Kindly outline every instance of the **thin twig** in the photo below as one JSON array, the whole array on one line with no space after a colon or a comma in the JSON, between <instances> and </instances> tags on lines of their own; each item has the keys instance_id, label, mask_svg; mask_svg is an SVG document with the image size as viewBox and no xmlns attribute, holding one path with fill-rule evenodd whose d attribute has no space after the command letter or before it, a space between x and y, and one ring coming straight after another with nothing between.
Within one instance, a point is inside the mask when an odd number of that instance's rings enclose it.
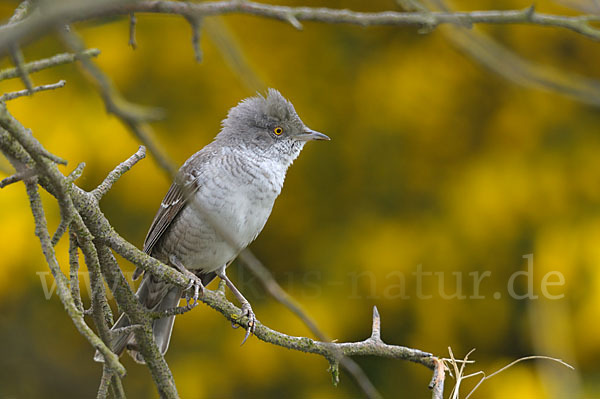
<instances>
[{"instance_id":1,"label":"thin twig","mask_svg":"<svg viewBox=\"0 0 600 399\"><path fill-rule=\"evenodd\" d=\"M199 17L191 16L186 16L185 18L189 23L192 30L192 46L194 51L195 59L197 63L201 63L203 58L203 54L200 45L200 38L203 22L203 18Z\"/></svg>"},{"instance_id":2,"label":"thin twig","mask_svg":"<svg viewBox=\"0 0 600 399\"><path fill-rule=\"evenodd\" d=\"M29 95L33 93L33 88L34 86L32 81L24 67L24 57L22 51L16 46L12 46L10 52L11 58L19 76L26 88L26 93Z\"/></svg>"},{"instance_id":3,"label":"thin twig","mask_svg":"<svg viewBox=\"0 0 600 399\"><path fill-rule=\"evenodd\" d=\"M84 57L94 57L100 54L99 49L88 49L78 53L66 53L58 54L49 58L26 63L23 67L26 72L30 74L48 68L73 62ZM7 79L14 78L19 76L17 68L8 68L0 71L0 81Z\"/></svg>"},{"instance_id":4,"label":"thin twig","mask_svg":"<svg viewBox=\"0 0 600 399\"><path fill-rule=\"evenodd\" d=\"M139 161L145 157L146 153L144 146L140 146L138 151L111 171L100 185L94 189L91 193L98 201L110 190L115 182L125 173L129 170Z\"/></svg>"},{"instance_id":5,"label":"thin twig","mask_svg":"<svg viewBox=\"0 0 600 399\"><path fill-rule=\"evenodd\" d=\"M213 43L220 52L230 69L240 80L250 92L266 91L267 86L251 66L241 47L238 44L235 35L223 21L221 17L214 17L209 19L205 19L204 26L204 30Z\"/></svg>"},{"instance_id":6,"label":"thin twig","mask_svg":"<svg viewBox=\"0 0 600 399\"><path fill-rule=\"evenodd\" d=\"M14 92L4 93L0 98L0 102L3 102L15 99L19 97L31 95L38 92L42 91L53 90L59 88L65 87L66 81L61 79L58 83L37 86L31 89L32 90L27 89Z\"/></svg>"},{"instance_id":7,"label":"thin twig","mask_svg":"<svg viewBox=\"0 0 600 399\"><path fill-rule=\"evenodd\" d=\"M27 168L8 177L1 180L0 183L0 188L3 188L9 185L26 179L35 176L35 172L33 169L29 169Z\"/></svg>"},{"instance_id":8,"label":"thin twig","mask_svg":"<svg viewBox=\"0 0 600 399\"><path fill-rule=\"evenodd\" d=\"M600 106L600 82L572 73L564 72L550 66L538 64L524 58L484 33L472 30L459 26L444 26L442 31L448 40L461 51L493 72L516 84L527 87L555 92L595 106ZM446 12L451 12L451 2L443 0L429 0L427 3L432 5L436 9Z\"/></svg>"},{"instance_id":9,"label":"thin twig","mask_svg":"<svg viewBox=\"0 0 600 399\"><path fill-rule=\"evenodd\" d=\"M303 28L302 24L299 21L294 14L295 13L289 12L291 13L286 14L284 18L288 22L296 29L301 31Z\"/></svg>"},{"instance_id":10,"label":"thin twig","mask_svg":"<svg viewBox=\"0 0 600 399\"><path fill-rule=\"evenodd\" d=\"M131 48L135 50L137 48L136 35L136 29L137 19L135 13L133 13L133 12L129 14L129 22L130 20L129 29L129 39L128 43Z\"/></svg>"},{"instance_id":11,"label":"thin twig","mask_svg":"<svg viewBox=\"0 0 600 399\"><path fill-rule=\"evenodd\" d=\"M67 177L68 183L72 183L76 180L81 176L86 165L85 162L80 162L77 166Z\"/></svg>"},{"instance_id":12,"label":"thin twig","mask_svg":"<svg viewBox=\"0 0 600 399\"><path fill-rule=\"evenodd\" d=\"M524 357L517 359L512 362L489 375L487 375L482 371L478 373L474 373L463 377L465 379L478 374L483 374L483 378L478 382L465 398L468 399L483 382L487 380L509 368L522 361L538 359L546 360L550 360L561 364L569 369L574 370L574 367L560 359L555 358L547 356L535 355L531 356Z\"/></svg>"},{"instance_id":13,"label":"thin twig","mask_svg":"<svg viewBox=\"0 0 600 399\"><path fill-rule=\"evenodd\" d=\"M15 69L19 77L20 77L26 88L26 94L30 96L33 92L33 83L24 65L25 63L23 53L16 43L10 47L10 52L11 58L15 66ZM30 2L26 0L20 3L9 20L7 25L11 25L25 18L29 11Z\"/></svg>"}]
</instances>

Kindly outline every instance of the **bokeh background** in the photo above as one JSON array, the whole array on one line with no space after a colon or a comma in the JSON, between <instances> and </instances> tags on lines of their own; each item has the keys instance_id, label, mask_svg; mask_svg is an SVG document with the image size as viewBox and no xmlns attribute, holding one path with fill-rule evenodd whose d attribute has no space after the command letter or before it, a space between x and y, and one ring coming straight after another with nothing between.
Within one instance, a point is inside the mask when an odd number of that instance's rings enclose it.
<instances>
[{"instance_id":1,"label":"bokeh background","mask_svg":"<svg viewBox=\"0 0 600 399\"><path fill-rule=\"evenodd\" d=\"M228 32L258 80L290 97L306 124L331 136L332 142L309 143L288 174L285 187L262 234L251 247L284 287L303 305L330 337L343 341L361 340L369 335L373 304L381 311L383 340L447 356L449 346L458 358L476 348L469 371L493 371L519 357L534 354L558 357L575 366L575 372L551 362L523 362L483 384L475 398L600 398L600 243L600 113L598 108L555 93L516 85L493 73L454 47L443 29L420 35L415 27L359 27L305 22L302 33L281 22L246 16L228 16L212 23L212 31ZM159 145L179 164L214 137L228 109L253 92L209 34L202 35L203 63L194 62L190 27L183 18L138 14L137 49L128 48L128 19L120 18L76 25L87 45L102 50L97 62L129 101L165 109L165 119L152 124ZM55 294L47 301L43 290L53 284L33 231L33 223L23 185L17 183L0 191L0 398L95 397L102 366L91 361L93 350L76 331ZM178 318L167 357L182 398L276 397L305 398L354 398L362 395L346 374L334 388L324 359L250 340L240 348L242 335L213 310L202 306ZM107 115L99 95L75 65L65 65L31 75L38 85L67 79L66 88L12 101L8 108L51 151L69 160L68 173L81 161L87 165L78 185L93 189L114 166L136 151L138 143L115 117ZM567 30L507 25L478 28L525 58L570 73L600 79L599 44ZM106 215L120 234L140 247L155 211L170 182L150 156L126 174L100 203ZM430 372L422 366L380 358L356 358L384 397L427 398ZM234 264L229 275L249 298L260 321L292 335L311 335L299 320L268 296L242 266ZM123 385L131 398L157 397L147 369L124 357L128 372ZM275 3L349 8L368 11L397 9L393 1L282 0ZM532 292L538 299L516 299L508 294L507 283L514 272L527 270L526 254L533 254ZM27 61L65 51L53 36L23 48ZM457 2L457 9L523 8L531 5L526 0ZM565 284L548 287L552 300L540 289L547 272L561 272ZM553 2L539 1L537 10L571 15L576 12ZM45 196L50 226L58 225L58 210L50 197ZM418 298L416 270L442 273L422 278L422 294L432 298ZM67 242L63 239L57 247L60 263L67 270ZM486 273L476 299L471 272ZM22 89L18 80L0 82L2 92ZM9 17L17 2L0 3L0 17ZM514 280L517 293L528 292L528 281L522 276ZM0 160L1 178L13 173L5 159ZM131 274L133 267L121 259L122 270ZM460 290L467 298L451 297Z\"/></svg>"}]
</instances>

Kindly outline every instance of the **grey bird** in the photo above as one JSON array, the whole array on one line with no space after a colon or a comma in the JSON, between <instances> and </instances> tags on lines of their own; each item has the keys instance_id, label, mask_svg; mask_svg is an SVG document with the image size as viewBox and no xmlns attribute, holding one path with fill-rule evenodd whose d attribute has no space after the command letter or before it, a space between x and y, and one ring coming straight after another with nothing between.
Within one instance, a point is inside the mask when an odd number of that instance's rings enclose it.
<instances>
[{"instance_id":1,"label":"grey bird","mask_svg":"<svg viewBox=\"0 0 600 399\"><path fill-rule=\"evenodd\" d=\"M249 317L249 326L244 341L253 330L256 318L249 303L225 274L226 268L261 232L271 212L275 200L281 192L287 170L300 153L308 140L330 140L326 135L309 129L298 116L292 104L275 89L269 89L266 98L259 95L244 100L230 110L219 133L212 142L190 157L179 170L175 179L163 200L144 241L144 252L176 268L190 278L188 306L194 306L203 288L217 276L223 280L241 304L243 315ZM162 311L176 307L186 290L161 281L146 272L136 295L141 304L152 311ZM142 364L145 360L137 348L133 332L126 330L121 333L116 333L111 343L111 350L119 355L127 348L134 359ZM175 315L153 321L154 338L162 354L168 350ZM124 313L111 329L118 329L131 324ZM134 280L144 272L138 268L134 274ZM97 352L94 360L103 361L102 355Z\"/></svg>"}]
</instances>

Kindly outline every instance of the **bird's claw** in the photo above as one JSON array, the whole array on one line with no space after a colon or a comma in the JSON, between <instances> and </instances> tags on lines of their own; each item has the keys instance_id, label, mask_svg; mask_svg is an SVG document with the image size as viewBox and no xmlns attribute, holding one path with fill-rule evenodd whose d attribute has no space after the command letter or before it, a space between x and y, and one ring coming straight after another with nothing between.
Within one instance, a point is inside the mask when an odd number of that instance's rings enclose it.
<instances>
[{"instance_id":1,"label":"bird's claw","mask_svg":"<svg viewBox=\"0 0 600 399\"><path fill-rule=\"evenodd\" d=\"M196 276L192 274L188 285L185 289L186 293L193 289L192 295L186 294L187 307L191 309L199 304L198 300L201 294L203 295L204 287L200 279Z\"/></svg>"},{"instance_id":2,"label":"bird's claw","mask_svg":"<svg viewBox=\"0 0 600 399\"><path fill-rule=\"evenodd\" d=\"M245 337L240 345L241 346L245 343L249 336L254 333L256 325L256 317L254 313L250 304L246 302L242 304L240 319L244 317L248 317L248 327L246 331ZM239 326L232 323L232 328L238 328Z\"/></svg>"},{"instance_id":3,"label":"bird's claw","mask_svg":"<svg viewBox=\"0 0 600 399\"><path fill-rule=\"evenodd\" d=\"M198 299L201 293L203 294L204 287L200 278L193 273L188 270L175 255L170 255L169 258L170 263L180 272L190 279L188 284L184 290L186 294L187 307L190 309L198 305ZM193 293L191 297L188 292L188 291L193 288Z\"/></svg>"}]
</instances>

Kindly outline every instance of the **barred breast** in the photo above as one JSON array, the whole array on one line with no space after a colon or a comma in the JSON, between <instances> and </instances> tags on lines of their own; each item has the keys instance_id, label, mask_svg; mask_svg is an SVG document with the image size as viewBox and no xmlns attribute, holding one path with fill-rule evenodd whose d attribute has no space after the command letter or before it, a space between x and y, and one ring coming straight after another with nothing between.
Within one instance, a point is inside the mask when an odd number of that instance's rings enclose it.
<instances>
[{"instance_id":1,"label":"barred breast","mask_svg":"<svg viewBox=\"0 0 600 399\"><path fill-rule=\"evenodd\" d=\"M281 191L286 171L274 162L229 148L224 148L221 154L198 171L199 189L193 197L176 218L158 248L161 253L175 254L188 269L209 272L216 270L236 257L238 253L254 240L263 228L271 212L275 200Z\"/></svg>"}]
</instances>

